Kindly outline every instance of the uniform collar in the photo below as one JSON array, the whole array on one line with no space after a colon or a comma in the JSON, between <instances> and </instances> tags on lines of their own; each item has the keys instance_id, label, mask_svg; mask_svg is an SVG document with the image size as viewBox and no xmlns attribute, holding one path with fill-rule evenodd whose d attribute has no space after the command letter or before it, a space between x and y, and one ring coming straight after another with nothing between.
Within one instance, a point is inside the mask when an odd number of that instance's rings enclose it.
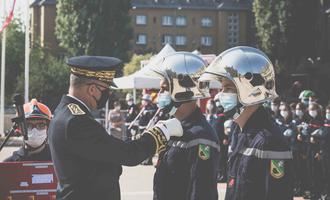
<instances>
[{"instance_id":1,"label":"uniform collar","mask_svg":"<svg viewBox=\"0 0 330 200\"><path fill-rule=\"evenodd\" d=\"M74 99L84 106L90 113L91 111L91 109L82 101L76 97L69 94L67 94L67 96Z\"/></svg>"},{"instance_id":2,"label":"uniform collar","mask_svg":"<svg viewBox=\"0 0 330 200\"><path fill-rule=\"evenodd\" d=\"M81 109L85 112L90 114L91 113L89 108L80 100L75 97L66 95L63 95L61 101L61 102L65 107L68 104L73 103L79 105Z\"/></svg>"},{"instance_id":3,"label":"uniform collar","mask_svg":"<svg viewBox=\"0 0 330 200\"><path fill-rule=\"evenodd\" d=\"M202 116L203 118L204 116L201 111L199 107L195 107L197 108L188 116L184 119L183 119L181 123L183 127L188 127L196 124L196 122L200 120Z\"/></svg>"},{"instance_id":4,"label":"uniform collar","mask_svg":"<svg viewBox=\"0 0 330 200\"><path fill-rule=\"evenodd\" d=\"M271 121L270 117L267 112L263 107L264 106L260 106L252 115L247 121L242 131L243 132L253 129L267 129L270 127L272 122Z\"/></svg>"}]
</instances>

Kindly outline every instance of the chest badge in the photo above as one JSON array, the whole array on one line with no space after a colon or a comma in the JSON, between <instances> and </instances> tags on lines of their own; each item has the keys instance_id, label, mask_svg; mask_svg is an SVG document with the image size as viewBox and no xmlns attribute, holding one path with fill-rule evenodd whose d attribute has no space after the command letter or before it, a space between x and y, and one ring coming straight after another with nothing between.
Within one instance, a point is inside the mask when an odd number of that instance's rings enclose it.
<instances>
[{"instance_id":1,"label":"chest badge","mask_svg":"<svg viewBox=\"0 0 330 200\"><path fill-rule=\"evenodd\" d=\"M202 144L199 144L198 156L203 160L208 160L210 157L210 147L206 145Z\"/></svg>"},{"instance_id":2,"label":"chest badge","mask_svg":"<svg viewBox=\"0 0 330 200\"><path fill-rule=\"evenodd\" d=\"M69 103L71 104L68 104L68 107L72 114L75 115L82 115L86 114L79 106L79 105L73 103Z\"/></svg>"},{"instance_id":3,"label":"chest badge","mask_svg":"<svg viewBox=\"0 0 330 200\"><path fill-rule=\"evenodd\" d=\"M235 184L235 180L236 179L232 178L228 181L228 188L232 188Z\"/></svg>"},{"instance_id":4,"label":"chest badge","mask_svg":"<svg viewBox=\"0 0 330 200\"><path fill-rule=\"evenodd\" d=\"M277 179L279 179L283 177L285 173L284 162L283 160L271 160L270 172L271 176Z\"/></svg>"}]
</instances>

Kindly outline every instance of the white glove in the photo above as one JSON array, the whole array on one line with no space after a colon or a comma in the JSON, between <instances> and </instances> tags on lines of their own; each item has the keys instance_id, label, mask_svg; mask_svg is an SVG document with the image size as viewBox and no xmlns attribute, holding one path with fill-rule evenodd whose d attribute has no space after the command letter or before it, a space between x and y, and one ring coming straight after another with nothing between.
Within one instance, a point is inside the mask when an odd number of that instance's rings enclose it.
<instances>
[{"instance_id":1,"label":"white glove","mask_svg":"<svg viewBox=\"0 0 330 200\"><path fill-rule=\"evenodd\" d=\"M180 137L183 135L183 130L181 124L179 120L175 118L173 118L171 119L162 121L158 121L155 126L159 128L166 138L167 142L169 140L171 136Z\"/></svg>"}]
</instances>

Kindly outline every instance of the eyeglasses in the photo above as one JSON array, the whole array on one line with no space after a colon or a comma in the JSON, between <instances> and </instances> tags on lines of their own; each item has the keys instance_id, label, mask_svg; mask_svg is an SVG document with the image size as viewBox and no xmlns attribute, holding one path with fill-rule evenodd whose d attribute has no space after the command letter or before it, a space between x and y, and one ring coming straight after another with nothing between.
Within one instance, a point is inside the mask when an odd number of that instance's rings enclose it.
<instances>
[{"instance_id":1,"label":"eyeglasses","mask_svg":"<svg viewBox=\"0 0 330 200\"><path fill-rule=\"evenodd\" d=\"M105 91L106 90L109 91L111 90L107 87L100 84L94 83L89 83L86 85L95 85L97 89L101 92ZM102 90L98 87L105 88L105 90L103 90Z\"/></svg>"},{"instance_id":2,"label":"eyeglasses","mask_svg":"<svg viewBox=\"0 0 330 200\"><path fill-rule=\"evenodd\" d=\"M41 123L39 122L40 123L35 123L27 122L27 129L29 130L33 130L31 129L36 128L38 130L43 130L47 128L47 124L42 122Z\"/></svg>"}]
</instances>

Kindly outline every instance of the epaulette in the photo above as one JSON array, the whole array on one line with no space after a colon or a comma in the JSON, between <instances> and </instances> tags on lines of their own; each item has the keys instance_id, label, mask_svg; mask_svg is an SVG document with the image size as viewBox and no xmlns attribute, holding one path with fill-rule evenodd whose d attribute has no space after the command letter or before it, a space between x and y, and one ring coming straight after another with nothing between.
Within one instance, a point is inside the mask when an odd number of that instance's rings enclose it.
<instances>
[{"instance_id":1,"label":"epaulette","mask_svg":"<svg viewBox=\"0 0 330 200\"><path fill-rule=\"evenodd\" d=\"M67 106L73 115L82 115L86 114L79 106L79 105L72 103L68 104Z\"/></svg>"}]
</instances>

